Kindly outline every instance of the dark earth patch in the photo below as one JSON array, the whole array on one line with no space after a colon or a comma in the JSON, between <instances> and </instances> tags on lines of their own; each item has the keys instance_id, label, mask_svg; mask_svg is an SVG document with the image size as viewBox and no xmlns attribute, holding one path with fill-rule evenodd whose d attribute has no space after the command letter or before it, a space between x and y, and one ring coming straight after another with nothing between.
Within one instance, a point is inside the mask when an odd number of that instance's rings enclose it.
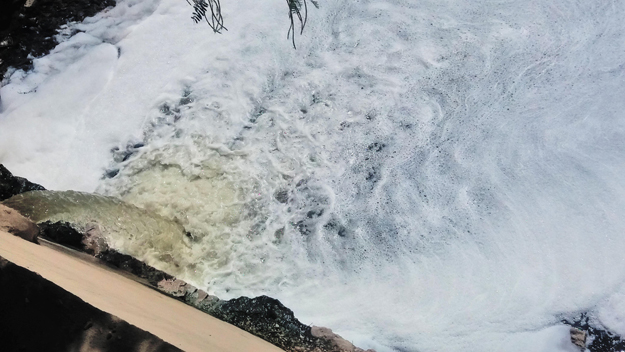
<instances>
[{"instance_id":1,"label":"dark earth patch","mask_svg":"<svg viewBox=\"0 0 625 352\"><path fill-rule=\"evenodd\" d=\"M29 8L25 6L27 0L0 0L0 79L4 76L8 68L28 70L32 68L32 60L29 55L36 58L45 55L58 44L55 38L58 29L63 25L73 21L80 21L87 17L93 16L106 8L116 4L116 0L102 0L98 1L84 0L35 0Z\"/></svg>"},{"instance_id":2,"label":"dark earth patch","mask_svg":"<svg viewBox=\"0 0 625 352\"><path fill-rule=\"evenodd\" d=\"M15 176L5 167L0 163L0 201L5 200L17 194L23 193L28 191L37 190L45 190L45 188L40 185L31 182L24 178Z\"/></svg>"}]
</instances>

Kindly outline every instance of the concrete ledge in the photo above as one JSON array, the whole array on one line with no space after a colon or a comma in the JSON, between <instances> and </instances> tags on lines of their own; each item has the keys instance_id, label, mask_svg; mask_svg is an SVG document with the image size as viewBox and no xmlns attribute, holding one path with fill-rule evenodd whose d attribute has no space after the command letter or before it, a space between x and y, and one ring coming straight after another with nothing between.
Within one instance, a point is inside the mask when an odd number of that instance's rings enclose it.
<instances>
[{"instance_id":1,"label":"concrete ledge","mask_svg":"<svg viewBox=\"0 0 625 352\"><path fill-rule=\"evenodd\" d=\"M91 263L51 248L37 245L23 240L5 232L0 232L0 256L7 260L3 262L4 267L11 266L6 261L35 272L94 307L103 310L155 335L177 348L190 352L195 351L233 352L248 351L269 352L282 350L236 327L223 322L185 304L118 274L95 263ZM3 313L3 321L10 323L12 318L6 319ZM33 314L32 320L37 319L39 315ZM34 336L35 330L30 329L29 332Z\"/></svg>"}]
</instances>

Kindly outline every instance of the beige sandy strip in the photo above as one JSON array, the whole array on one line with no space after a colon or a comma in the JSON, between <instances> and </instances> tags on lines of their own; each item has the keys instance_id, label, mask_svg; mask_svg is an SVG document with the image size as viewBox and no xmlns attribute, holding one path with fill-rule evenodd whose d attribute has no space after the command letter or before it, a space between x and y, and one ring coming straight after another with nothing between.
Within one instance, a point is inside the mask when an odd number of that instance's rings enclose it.
<instances>
[{"instance_id":1,"label":"beige sandy strip","mask_svg":"<svg viewBox=\"0 0 625 352\"><path fill-rule=\"evenodd\" d=\"M37 273L94 306L118 317L140 328L148 331L177 347L188 352L198 351L205 352L243 352L247 351L262 352L277 352L281 349L238 328L226 323L109 270L54 249L31 243L0 230L0 256L18 265Z\"/></svg>"}]
</instances>

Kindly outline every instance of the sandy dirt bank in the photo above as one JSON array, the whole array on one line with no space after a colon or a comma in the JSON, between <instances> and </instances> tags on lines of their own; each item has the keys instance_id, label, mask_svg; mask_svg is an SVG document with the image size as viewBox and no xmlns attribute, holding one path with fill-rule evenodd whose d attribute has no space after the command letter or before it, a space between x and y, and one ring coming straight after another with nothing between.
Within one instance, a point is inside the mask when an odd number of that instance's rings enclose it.
<instances>
[{"instance_id":1,"label":"sandy dirt bank","mask_svg":"<svg viewBox=\"0 0 625 352\"><path fill-rule=\"evenodd\" d=\"M234 352L249 351L266 352L282 350L238 328L218 320L193 308L142 285L111 270L55 249L31 243L0 230L0 255L15 264L37 273L94 306L154 334L173 345L186 351L230 351Z\"/></svg>"}]
</instances>

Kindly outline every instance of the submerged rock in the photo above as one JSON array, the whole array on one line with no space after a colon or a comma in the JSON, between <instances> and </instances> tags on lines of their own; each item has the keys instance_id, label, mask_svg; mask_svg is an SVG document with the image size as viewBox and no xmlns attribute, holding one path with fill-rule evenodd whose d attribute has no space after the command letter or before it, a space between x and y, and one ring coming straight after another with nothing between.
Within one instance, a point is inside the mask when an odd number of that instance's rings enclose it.
<instances>
[{"instance_id":1,"label":"submerged rock","mask_svg":"<svg viewBox=\"0 0 625 352\"><path fill-rule=\"evenodd\" d=\"M40 185L31 182L24 178L15 176L5 167L0 163L0 201L5 200L15 195L26 192L34 190L45 190L45 188Z\"/></svg>"},{"instance_id":2,"label":"submerged rock","mask_svg":"<svg viewBox=\"0 0 625 352\"><path fill-rule=\"evenodd\" d=\"M83 251L85 251L83 243L83 234L76 231L68 222L54 222L46 221L38 224L41 236L54 242L66 246Z\"/></svg>"},{"instance_id":3,"label":"submerged rock","mask_svg":"<svg viewBox=\"0 0 625 352\"><path fill-rule=\"evenodd\" d=\"M15 210L0 204L0 230L13 234L31 242L37 243L37 238L39 234L39 229L34 223Z\"/></svg>"},{"instance_id":4,"label":"submerged rock","mask_svg":"<svg viewBox=\"0 0 625 352\"><path fill-rule=\"evenodd\" d=\"M565 319L561 322L571 326L571 342L577 346L582 350L587 350L591 352L618 352L625 351L625 339L602 326L598 322L591 319L588 313L583 313L572 319Z\"/></svg>"},{"instance_id":5,"label":"submerged rock","mask_svg":"<svg viewBox=\"0 0 625 352\"><path fill-rule=\"evenodd\" d=\"M70 223L61 221L57 222L45 221L37 225L40 230L41 236L53 242L82 251L97 257L106 253L109 249L108 244L97 224L93 224L87 228L84 234L76 230Z\"/></svg>"}]
</instances>

